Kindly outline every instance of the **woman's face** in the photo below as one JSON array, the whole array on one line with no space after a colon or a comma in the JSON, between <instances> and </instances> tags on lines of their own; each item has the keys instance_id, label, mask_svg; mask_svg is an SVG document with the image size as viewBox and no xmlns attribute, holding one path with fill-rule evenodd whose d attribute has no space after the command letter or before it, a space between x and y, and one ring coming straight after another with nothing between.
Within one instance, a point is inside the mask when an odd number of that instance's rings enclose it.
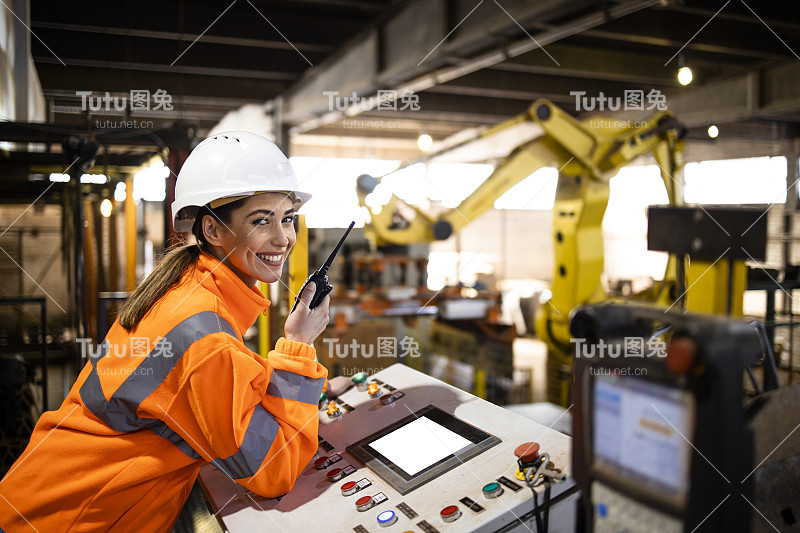
<instances>
[{"instance_id":1,"label":"woman's face","mask_svg":"<svg viewBox=\"0 0 800 533\"><path fill-rule=\"evenodd\" d=\"M291 197L283 193L261 193L249 197L237 208L230 213L230 222L224 223L209 216L204 217L203 228L207 240L213 247L214 254L243 280L248 286L252 286L258 281L272 283L280 279L283 265L296 240L296 236L293 221L295 213Z\"/></svg>"}]
</instances>

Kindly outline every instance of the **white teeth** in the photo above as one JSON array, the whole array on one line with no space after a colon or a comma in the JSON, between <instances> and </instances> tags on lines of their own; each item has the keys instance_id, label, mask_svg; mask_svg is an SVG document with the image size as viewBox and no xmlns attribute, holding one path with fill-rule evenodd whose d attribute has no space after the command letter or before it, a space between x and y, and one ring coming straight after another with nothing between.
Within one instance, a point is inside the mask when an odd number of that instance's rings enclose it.
<instances>
[{"instance_id":1,"label":"white teeth","mask_svg":"<svg viewBox=\"0 0 800 533\"><path fill-rule=\"evenodd\" d=\"M275 255L257 254L258 257L266 261L271 262L280 262L282 258L282 255Z\"/></svg>"}]
</instances>

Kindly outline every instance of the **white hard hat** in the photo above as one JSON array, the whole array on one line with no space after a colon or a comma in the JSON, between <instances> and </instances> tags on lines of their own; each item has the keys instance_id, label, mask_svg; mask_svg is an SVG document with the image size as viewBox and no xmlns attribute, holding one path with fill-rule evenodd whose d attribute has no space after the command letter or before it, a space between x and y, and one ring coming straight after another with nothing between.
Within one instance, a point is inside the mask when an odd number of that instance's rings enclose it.
<instances>
[{"instance_id":1,"label":"white hard hat","mask_svg":"<svg viewBox=\"0 0 800 533\"><path fill-rule=\"evenodd\" d=\"M202 141L190 154L183 165L177 178L175 190L175 201L171 204L175 231L188 231L192 228L198 208L222 198L245 197L261 192L291 192L300 208L312 195L298 190L298 181L288 160L276 145L264 137L246 131L235 131L217 134Z\"/></svg>"}]
</instances>

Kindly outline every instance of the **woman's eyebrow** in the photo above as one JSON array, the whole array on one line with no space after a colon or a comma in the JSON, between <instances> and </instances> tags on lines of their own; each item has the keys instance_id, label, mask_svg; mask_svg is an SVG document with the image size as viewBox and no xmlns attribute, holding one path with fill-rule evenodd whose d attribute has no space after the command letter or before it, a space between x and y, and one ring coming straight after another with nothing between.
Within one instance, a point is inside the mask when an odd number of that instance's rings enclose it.
<instances>
[{"instance_id":1,"label":"woman's eyebrow","mask_svg":"<svg viewBox=\"0 0 800 533\"><path fill-rule=\"evenodd\" d=\"M248 217L252 216L258 213L263 213L270 216L274 215L274 212L264 209L257 209L247 215L247 217Z\"/></svg>"},{"instance_id":2,"label":"woman's eyebrow","mask_svg":"<svg viewBox=\"0 0 800 533\"><path fill-rule=\"evenodd\" d=\"M269 216L273 216L275 212L264 209L257 209L247 215L247 217L253 216L254 215L258 213L263 213ZM291 208L285 212L284 215L285 216L296 211L294 208Z\"/></svg>"}]
</instances>

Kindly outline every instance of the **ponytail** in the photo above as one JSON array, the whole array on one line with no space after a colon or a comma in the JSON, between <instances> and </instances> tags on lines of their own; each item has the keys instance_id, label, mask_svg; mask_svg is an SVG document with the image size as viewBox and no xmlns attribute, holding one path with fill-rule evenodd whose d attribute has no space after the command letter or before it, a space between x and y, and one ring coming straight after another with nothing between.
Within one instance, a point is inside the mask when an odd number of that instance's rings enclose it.
<instances>
[{"instance_id":1,"label":"ponytail","mask_svg":"<svg viewBox=\"0 0 800 533\"><path fill-rule=\"evenodd\" d=\"M152 306L176 284L177 284L187 271L194 268L201 253L209 253L210 247L206 240L202 230L202 219L206 216L211 216L224 223L230 223L232 212L244 203L244 198L224 205L212 210L208 205L199 208L192 229L197 244L189 244L174 248L168 252L154 269L132 293L124 303L119 315L120 325L129 333L133 331Z\"/></svg>"},{"instance_id":2,"label":"ponytail","mask_svg":"<svg viewBox=\"0 0 800 533\"><path fill-rule=\"evenodd\" d=\"M187 270L194 267L201 253L200 247L196 244L189 244L174 249L167 253L150 274L140 284L123 304L119 317L120 325L129 333L134 330L147 312L164 294L178 282Z\"/></svg>"}]
</instances>

